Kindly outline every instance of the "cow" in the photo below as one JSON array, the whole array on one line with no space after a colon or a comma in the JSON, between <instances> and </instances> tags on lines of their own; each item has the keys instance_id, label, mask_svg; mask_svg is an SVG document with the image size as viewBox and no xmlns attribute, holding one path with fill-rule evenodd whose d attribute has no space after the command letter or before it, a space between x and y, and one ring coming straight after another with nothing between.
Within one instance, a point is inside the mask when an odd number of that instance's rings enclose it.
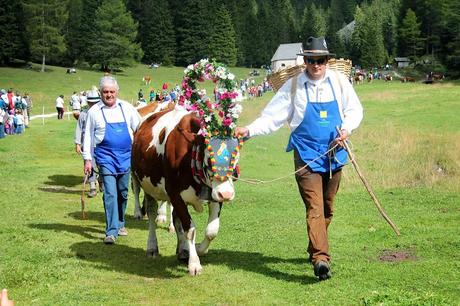
<instances>
[{"instance_id":1,"label":"cow","mask_svg":"<svg viewBox=\"0 0 460 306\"><path fill-rule=\"evenodd\" d=\"M354 77L354 83L356 83L358 85L363 83L364 81L364 75L360 73L357 73Z\"/></svg>"},{"instance_id":2,"label":"cow","mask_svg":"<svg viewBox=\"0 0 460 306\"><path fill-rule=\"evenodd\" d=\"M149 116L166 109L174 110L175 104L173 103L162 103L154 102L142 107L137 109L143 121ZM167 216L167 207L170 206L170 212L169 216L170 222L168 226L169 232L175 232L172 216L172 207L167 201L163 201L159 206L157 213L157 217L155 221L158 224L166 223L168 219ZM140 220L145 216L145 203L143 203L143 207L140 206L139 193L135 194L134 218Z\"/></svg>"},{"instance_id":3,"label":"cow","mask_svg":"<svg viewBox=\"0 0 460 306\"><path fill-rule=\"evenodd\" d=\"M415 78L406 76L400 79L402 83L403 81L403 83L410 82L416 82Z\"/></svg>"},{"instance_id":4,"label":"cow","mask_svg":"<svg viewBox=\"0 0 460 306\"><path fill-rule=\"evenodd\" d=\"M386 74L384 77L386 83L387 82L394 80L393 79L391 75L390 74Z\"/></svg>"},{"instance_id":5,"label":"cow","mask_svg":"<svg viewBox=\"0 0 460 306\"><path fill-rule=\"evenodd\" d=\"M142 80L145 84L145 85L149 85L151 81L151 76L149 75L145 75Z\"/></svg>"},{"instance_id":6,"label":"cow","mask_svg":"<svg viewBox=\"0 0 460 306\"><path fill-rule=\"evenodd\" d=\"M436 81L440 81L444 79L444 74L440 73L433 73L432 76L433 80Z\"/></svg>"},{"instance_id":7,"label":"cow","mask_svg":"<svg viewBox=\"0 0 460 306\"><path fill-rule=\"evenodd\" d=\"M374 75L372 73L368 73L367 78L368 82L372 82L374 78Z\"/></svg>"},{"instance_id":8,"label":"cow","mask_svg":"<svg viewBox=\"0 0 460 306\"><path fill-rule=\"evenodd\" d=\"M178 106L173 109L167 109L151 115L144 119L134 137L132 149L132 160L133 190L136 197L142 187L145 194L147 215L149 220L149 233L147 243L147 256L155 257L159 255L155 221L157 210L157 201L169 201L173 207L173 217L177 239L176 253L179 260L188 262L188 270L190 275L199 275L202 271L199 256L207 253L211 241L217 236L220 222L219 218L223 202L231 201L235 196L232 173L236 170L239 157L238 140L233 137L225 140L218 138L206 138L199 134L201 127L200 120L193 114ZM203 241L195 246L196 230L186 205L191 205L198 212L203 212L203 201L208 201L209 216ZM227 152L233 152L230 156Z\"/></svg>"}]
</instances>

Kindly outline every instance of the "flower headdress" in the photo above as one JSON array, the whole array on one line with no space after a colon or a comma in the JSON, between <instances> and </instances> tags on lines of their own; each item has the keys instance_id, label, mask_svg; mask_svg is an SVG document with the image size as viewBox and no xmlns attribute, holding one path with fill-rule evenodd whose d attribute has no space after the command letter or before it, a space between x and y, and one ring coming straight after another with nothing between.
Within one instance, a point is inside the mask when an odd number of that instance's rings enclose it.
<instances>
[{"instance_id":1,"label":"flower headdress","mask_svg":"<svg viewBox=\"0 0 460 306\"><path fill-rule=\"evenodd\" d=\"M213 61L211 62L207 59L203 59L198 62L187 67L184 71L185 75L182 82L182 87L183 93L179 98L179 104L185 106L188 110L195 111L197 115L200 119L201 127L199 134L206 137L217 136L223 138L231 137L242 109L241 105L234 101L238 95L236 90L237 86L234 75L230 73L224 64ZM218 101L213 102L206 94L205 90L197 89L197 82L203 82L206 80L210 80L216 84L217 88L216 96Z\"/></svg>"}]
</instances>

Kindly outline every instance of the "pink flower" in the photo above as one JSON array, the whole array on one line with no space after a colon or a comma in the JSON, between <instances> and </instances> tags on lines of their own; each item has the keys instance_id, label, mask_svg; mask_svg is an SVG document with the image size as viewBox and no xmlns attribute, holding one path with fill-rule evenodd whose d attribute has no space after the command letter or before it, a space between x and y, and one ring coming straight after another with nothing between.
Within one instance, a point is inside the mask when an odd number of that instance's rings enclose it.
<instances>
[{"instance_id":1,"label":"pink flower","mask_svg":"<svg viewBox=\"0 0 460 306\"><path fill-rule=\"evenodd\" d=\"M230 126L231 122L232 124L232 119L230 118L225 118L222 123L223 123L224 126Z\"/></svg>"},{"instance_id":2,"label":"pink flower","mask_svg":"<svg viewBox=\"0 0 460 306\"><path fill-rule=\"evenodd\" d=\"M219 117L223 118L224 116L224 112L223 111L219 111L218 113Z\"/></svg>"}]
</instances>

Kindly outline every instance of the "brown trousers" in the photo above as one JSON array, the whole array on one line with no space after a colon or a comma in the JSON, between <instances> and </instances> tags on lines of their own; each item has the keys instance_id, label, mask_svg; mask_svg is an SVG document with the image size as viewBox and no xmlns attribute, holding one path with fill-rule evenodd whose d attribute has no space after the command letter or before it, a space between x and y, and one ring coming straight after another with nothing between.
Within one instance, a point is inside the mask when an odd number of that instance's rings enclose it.
<instances>
[{"instance_id":1,"label":"brown trousers","mask_svg":"<svg viewBox=\"0 0 460 306\"><path fill-rule=\"evenodd\" d=\"M327 230L333 216L333 205L334 199L339 187L342 171L340 169L332 173L332 179L329 172L325 173L312 172L310 168L308 167L296 173L296 180L298 185L299 191L305 205L306 211L306 215L307 231L309 239L308 252L310 255L313 264L319 261L330 261L328 238ZM300 157L295 150L294 157L295 170L297 170L305 166L305 162Z\"/></svg>"}]
</instances>

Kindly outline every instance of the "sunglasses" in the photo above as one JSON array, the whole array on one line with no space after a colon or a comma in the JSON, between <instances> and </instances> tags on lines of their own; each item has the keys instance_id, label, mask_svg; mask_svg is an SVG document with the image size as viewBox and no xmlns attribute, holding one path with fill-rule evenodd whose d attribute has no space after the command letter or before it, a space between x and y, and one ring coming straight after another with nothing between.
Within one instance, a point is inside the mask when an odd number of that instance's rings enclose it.
<instances>
[{"instance_id":1,"label":"sunglasses","mask_svg":"<svg viewBox=\"0 0 460 306\"><path fill-rule=\"evenodd\" d=\"M317 64L322 65L328 60L325 58L320 58L316 59L312 58L308 58L307 61L308 64L312 65Z\"/></svg>"}]
</instances>

